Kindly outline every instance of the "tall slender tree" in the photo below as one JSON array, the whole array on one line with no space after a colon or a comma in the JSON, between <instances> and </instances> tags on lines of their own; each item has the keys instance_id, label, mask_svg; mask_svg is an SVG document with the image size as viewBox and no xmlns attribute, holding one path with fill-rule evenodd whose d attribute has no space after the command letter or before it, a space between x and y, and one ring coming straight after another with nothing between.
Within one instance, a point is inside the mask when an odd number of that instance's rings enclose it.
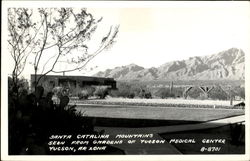
<instances>
[{"instance_id":1,"label":"tall slender tree","mask_svg":"<svg viewBox=\"0 0 250 161\"><path fill-rule=\"evenodd\" d=\"M38 35L34 34L31 34L35 28L35 24L31 22L31 17L33 13L33 12L25 8L11 8L9 9L8 10L8 26L9 36L8 40L9 48L10 53L14 61L14 67L12 73L13 88L13 92L18 93L18 78L23 71L28 57L32 51L32 48L34 44L32 44L32 40Z\"/></svg>"}]
</instances>

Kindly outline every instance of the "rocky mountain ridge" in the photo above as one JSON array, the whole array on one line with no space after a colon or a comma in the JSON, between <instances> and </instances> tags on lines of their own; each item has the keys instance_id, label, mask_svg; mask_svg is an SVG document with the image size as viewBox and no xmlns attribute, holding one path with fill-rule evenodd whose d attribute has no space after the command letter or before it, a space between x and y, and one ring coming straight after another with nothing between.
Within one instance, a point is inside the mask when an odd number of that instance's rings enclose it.
<instances>
[{"instance_id":1,"label":"rocky mountain ridge","mask_svg":"<svg viewBox=\"0 0 250 161\"><path fill-rule=\"evenodd\" d=\"M135 64L131 64L126 66L117 67L113 69L108 69L102 72L95 73L95 76L102 77L111 77L117 80L122 80L126 81L133 80L145 81L158 80L225 80L245 80L245 56L244 52L240 49L232 48L227 50L211 55L201 57L195 56L185 60L181 60L168 62L158 67L146 68L139 66Z\"/></svg>"}]
</instances>

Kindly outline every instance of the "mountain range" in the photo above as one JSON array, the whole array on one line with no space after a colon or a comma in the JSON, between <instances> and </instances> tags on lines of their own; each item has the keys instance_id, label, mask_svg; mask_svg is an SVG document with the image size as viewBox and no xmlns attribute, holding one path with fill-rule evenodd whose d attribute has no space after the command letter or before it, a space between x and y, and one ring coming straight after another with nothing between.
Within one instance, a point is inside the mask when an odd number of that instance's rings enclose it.
<instances>
[{"instance_id":1,"label":"mountain range","mask_svg":"<svg viewBox=\"0 0 250 161\"><path fill-rule=\"evenodd\" d=\"M199 56L191 57L185 60L180 60L168 62L158 67L146 68L133 64L117 67L113 69L109 69L97 73L93 76L104 77L111 77L117 80L129 81L132 80L146 81L159 80L159 81L166 80L245 80L245 55L241 49L233 48L227 50L214 54L206 56Z\"/></svg>"}]
</instances>

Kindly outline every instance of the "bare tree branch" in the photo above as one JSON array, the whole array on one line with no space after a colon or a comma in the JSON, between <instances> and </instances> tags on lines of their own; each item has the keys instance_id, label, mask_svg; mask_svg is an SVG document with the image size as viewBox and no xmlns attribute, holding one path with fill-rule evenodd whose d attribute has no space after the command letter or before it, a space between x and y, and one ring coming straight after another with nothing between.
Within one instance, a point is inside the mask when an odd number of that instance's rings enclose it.
<instances>
[{"instance_id":1,"label":"bare tree branch","mask_svg":"<svg viewBox=\"0 0 250 161\"><path fill-rule=\"evenodd\" d=\"M91 55L89 52L89 43L98 26L102 19L96 20L93 15L87 12L85 8L78 11L71 8L40 8L36 9L16 8L10 8L8 11L8 22L9 38L8 42L10 47L11 55L15 63L15 66L13 70L13 75L15 75L15 80L23 71L27 60L30 55L35 57L34 58L33 66L35 71L35 76L40 73L41 77L35 79L35 83L37 86L42 77L43 77L51 72L58 73L75 71L76 70L81 70L95 57L103 51L111 47L114 42L119 30L119 27L111 27L106 35L102 37L100 44L96 45L96 50ZM64 62L73 66L69 69L56 69L57 65L57 64ZM40 16L40 21L33 17L37 17ZM54 53L50 53L45 51L53 51ZM49 63L51 63L51 67L47 67ZM37 10L34 13L33 10ZM52 54L52 56L48 55Z\"/></svg>"}]
</instances>

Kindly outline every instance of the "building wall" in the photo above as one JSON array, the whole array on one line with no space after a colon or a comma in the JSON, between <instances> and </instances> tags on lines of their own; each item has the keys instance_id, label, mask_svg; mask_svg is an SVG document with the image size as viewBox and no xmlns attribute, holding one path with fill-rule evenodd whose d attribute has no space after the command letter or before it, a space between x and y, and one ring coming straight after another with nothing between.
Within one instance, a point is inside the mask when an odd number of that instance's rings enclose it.
<instances>
[{"instance_id":1,"label":"building wall","mask_svg":"<svg viewBox=\"0 0 250 161\"><path fill-rule=\"evenodd\" d=\"M110 88L115 89L116 89L116 81L112 78L93 77L79 76L66 76L50 75L46 75L39 81L39 85L41 85L45 88L48 89L52 89L57 86L72 88L76 88L93 85L98 85L96 86L103 85L110 86ZM34 88L35 76L36 75L31 75L31 87ZM41 77L39 76L41 75L37 75L37 78Z\"/></svg>"}]
</instances>

